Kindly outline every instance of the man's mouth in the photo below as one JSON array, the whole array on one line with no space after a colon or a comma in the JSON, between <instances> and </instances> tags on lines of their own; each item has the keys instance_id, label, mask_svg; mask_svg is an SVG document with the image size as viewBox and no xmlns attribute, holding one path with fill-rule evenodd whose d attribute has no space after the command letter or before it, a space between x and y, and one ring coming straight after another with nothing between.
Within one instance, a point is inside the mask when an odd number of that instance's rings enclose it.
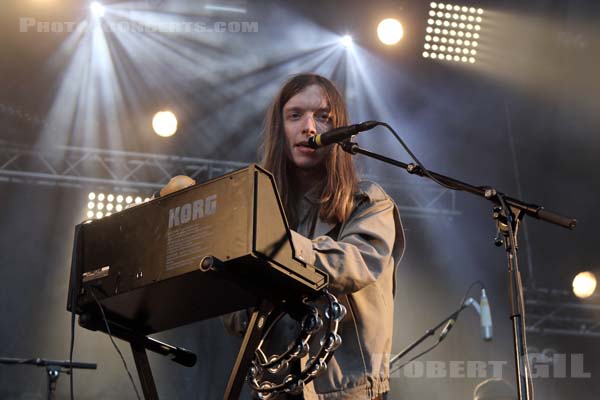
<instances>
[{"instance_id":1,"label":"man's mouth","mask_svg":"<svg viewBox=\"0 0 600 400\"><path fill-rule=\"evenodd\" d=\"M316 150L313 148L312 148L309 146L307 141L303 141L296 144L295 146L301 153L308 154L312 153Z\"/></svg>"}]
</instances>

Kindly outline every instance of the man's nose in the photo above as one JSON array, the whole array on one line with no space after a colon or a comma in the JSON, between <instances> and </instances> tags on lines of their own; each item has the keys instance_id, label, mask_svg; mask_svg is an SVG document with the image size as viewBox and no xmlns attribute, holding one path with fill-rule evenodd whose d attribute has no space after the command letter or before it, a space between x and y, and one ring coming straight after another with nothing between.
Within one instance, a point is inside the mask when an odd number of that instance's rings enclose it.
<instances>
[{"instance_id":1,"label":"man's nose","mask_svg":"<svg viewBox=\"0 0 600 400\"><path fill-rule=\"evenodd\" d=\"M309 115L307 115L304 119L303 124L303 128L302 132L307 134L310 135L316 135L317 133L317 129L315 120L313 116Z\"/></svg>"}]
</instances>

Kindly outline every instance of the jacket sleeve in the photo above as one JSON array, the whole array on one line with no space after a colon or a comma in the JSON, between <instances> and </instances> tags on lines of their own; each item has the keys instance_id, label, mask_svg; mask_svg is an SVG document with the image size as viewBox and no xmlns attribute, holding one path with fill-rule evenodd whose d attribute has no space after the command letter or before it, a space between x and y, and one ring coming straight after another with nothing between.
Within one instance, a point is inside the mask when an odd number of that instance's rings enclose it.
<instances>
[{"instance_id":1,"label":"jacket sleeve","mask_svg":"<svg viewBox=\"0 0 600 400\"><path fill-rule=\"evenodd\" d=\"M292 230L292 239L297 255L308 263L329 274L330 280L329 288L335 293L343 294L355 292L376 281L387 268L394 268L401 256L403 248L403 235L396 206L388 196L377 200L366 199L358 205L348 220L342 225L337 241L328 236L318 236L311 240Z\"/></svg>"}]
</instances>

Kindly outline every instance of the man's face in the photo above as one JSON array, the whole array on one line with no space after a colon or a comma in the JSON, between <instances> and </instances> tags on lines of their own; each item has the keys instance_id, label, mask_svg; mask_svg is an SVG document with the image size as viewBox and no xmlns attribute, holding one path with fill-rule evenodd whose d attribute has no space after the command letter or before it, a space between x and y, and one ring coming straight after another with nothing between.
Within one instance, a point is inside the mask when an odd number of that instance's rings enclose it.
<instances>
[{"instance_id":1,"label":"man's face","mask_svg":"<svg viewBox=\"0 0 600 400\"><path fill-rule=\"evenodd\" d=\"M317 134L324 133L332 128L330 109L321 87L317 85L311 85L302 90L294 96L284 105L283 110L284 127L286 139L286 154L296 167L302 169L313 169L316 167L321 167L325 158L330 150L328 146L317 149L308 148L308 138Z\"/></svg>"}]
</instances>

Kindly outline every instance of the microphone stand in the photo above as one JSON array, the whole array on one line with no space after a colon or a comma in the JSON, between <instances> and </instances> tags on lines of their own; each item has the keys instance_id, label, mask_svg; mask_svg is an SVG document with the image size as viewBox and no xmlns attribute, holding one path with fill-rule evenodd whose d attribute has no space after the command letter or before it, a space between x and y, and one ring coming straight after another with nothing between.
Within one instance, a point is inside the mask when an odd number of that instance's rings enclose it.
<instances>
[{"instance_id":1,"label":"microphone stand","mask_svg":"<svg viewBox=\"0 0 600 400\"><path fill-rule=\"evenodd\" d=\"M525 214L568 229L574 229L577 221L573 218L567 217L545 210L542 206L526 203L520 200L506 196L492 187L486 186L476 186L430 171L426 172L418 165L411 163L407 164L361 148L355 142L347 141L339 144L345 151L353 155L361 154L404 169L411 174L431 179L432 177L458 191L464 191L486 199L494 203L493 214L497 227L496 246L504 246L506 251L508 264L508 286L511 316L513 327L513 342L516 372L518 400L530 400L530 383L527 371L525 325L521 310L524 310L523 291L517 256L518 247L516 238L520 221Z\"/></svg>"},{"instance_id":2,"label":"microphone stand","mask_svg":"<svg viewBox=\"0 0 600 400\"><path fill-rule=\"evenodd\" d=\"M0 358L0 364L34 365L47 368L46 369L48 380L48 385L47 400L55 400L55 389L61 372L69 373L70 368L77 369L97 369L97 364L93 363L72 362L66 361L41 359L39 358L31 359L9 358Z\"/></svg>"},{"instance_id":3,"label":"microphone stand","mask_svg":"<svg viewBox=\"0 0 600 400\"><path fill-rule=\"evenodd\" d=\"M452 320L456 321L459 315L464 309L468 307L467 303L463 303L460 308L451 314L436 325L428 330L419 338L399 353L390 359L390 374L394 372L394 368L398 361L429 337L433 336L438 329L449 321ZM440 336L439 343L445 338Z\"/></svg>"}]
</instances>

